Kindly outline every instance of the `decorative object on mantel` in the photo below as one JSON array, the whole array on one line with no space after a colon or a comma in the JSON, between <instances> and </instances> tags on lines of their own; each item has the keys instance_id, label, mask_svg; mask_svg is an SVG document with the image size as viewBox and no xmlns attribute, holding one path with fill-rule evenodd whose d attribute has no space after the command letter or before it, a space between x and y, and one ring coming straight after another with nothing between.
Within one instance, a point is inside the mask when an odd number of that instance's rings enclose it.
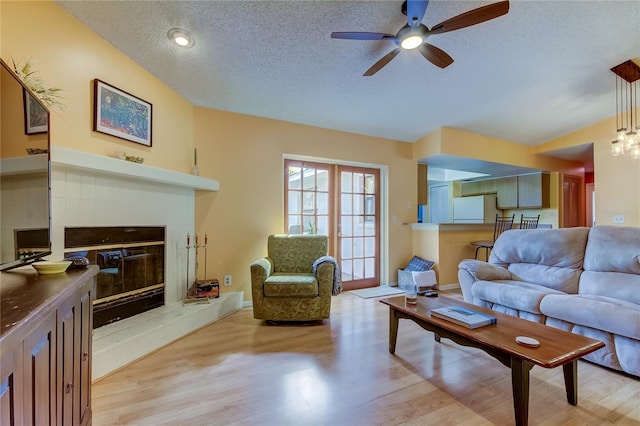
<instances>
[{"instance_id":1,"label":"decorative object on mantel","mask_svg":"<svg viewBox=\"0 0 640 426\"><path fill-rule=\"evenodd\" d=\"M144 158L143 157L135 156L131 156L125 155L125 160L131 162L138 163L142 164L144 162Z\"/></svg>"},{"instance_id":2,"label":"decorative object on mantel","mask_svg":"<svg viewBox=\"0 0 640 426\"><path fill-rule=\"evenodd\" d=\"M46 107L49 108L56 107L61 110L66 109L66 106L60 102L61 97L59 93L62 90L59 88L51 87L44 82L40 77L34 75L38 72L33 69L33 64L30 59L23 64L17 63L12 58L13 67L17 76Z\"/></svg>"},{"instance_id":3,"label":"decorative object on mantel","mask_svg":"<svg viewBox=\"0 0 640 426\"><path fill-rule=\"evenodd\" d=\"M190 287L189 272L190 263L189 260L189 255L191 247L191 237L189 233L187 233L186 241L187 257L187 264L186 287L186 292L185 297L183 300L183 305L198 304L206 304L211 303L207 297L197 297L197 272L196 273L196 280L194 280L194 285ZM195 235L194 242L194 247L196 248L196 252L197 253L198 241L197 235ZM197 271L197 254L196 253L196 271Z\"/></svg>"},{"instance_id":4,"label":"decorative object on mantel","mask_svg":"<svg viewBox=\"0 0 640 426\"><path fill-rule=\"evenodd\" d=\"M48 153L48 149L46 148L26 148L26 152L30 155L44 154Z\"/></svg>"},{"instance_id":5,"label":"decorative object on mantel","mask_svg":"<svg viewBox=\"0 0 640 426\"><path fill-rule=\"evenodd\" d=\"M96 131L151 147L152 143L152 104L104 82L94 78L94 122L93 130Z\"/></svg>"},{"instance_id":6,"label":"decorative object on mantel","mask_svg":"<svg viewBox=\"0 0 640 426\"><path fill-rule=\"evenodd\" d=\"M192 174L196 176L200 175L199 174L199 170L197 164L197 148L194 148L194 165L192 170Z\"/></svg>"},{"instance_id":7,"label":"decorative object on mantel","mask_svg":"<svg viewBox=\"0 0 640 426\"><path fill-rule=\"evenodd\" d=\"M640 159L640 126L637 115L638 103L637 96L638 80L640 80L640 66L632 60L627 61L612 68L611 70L616 76L616 117L617 139L612 141L611 150L612 156L628 155L634 159Z\"/></svg>"}]
</instances>

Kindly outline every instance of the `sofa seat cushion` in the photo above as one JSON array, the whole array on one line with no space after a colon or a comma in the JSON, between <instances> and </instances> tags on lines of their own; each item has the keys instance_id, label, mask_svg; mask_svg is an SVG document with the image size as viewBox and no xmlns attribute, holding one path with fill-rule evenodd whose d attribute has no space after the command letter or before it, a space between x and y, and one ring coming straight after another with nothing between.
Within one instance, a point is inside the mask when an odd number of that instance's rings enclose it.
<instances>
[{"instance_id":1,"label":"sofa seat cushion","mask_svg":"<svg viewBox=\"0 0 640 426\"><path fill-rule=\"evenodd\" d=\"M274 273L265 280L264 285L264 297L318 297L319 291L318 282L314 274L309 273Z\"/></svg>"},{"instance_id":2,"label":"sofa seat cushion","mask_svg":"<svg viewBox=\"0 0 640 426\"><path fill-rule=\"evenodd\" d=\"M588 295L562 295L550 294L543 299L540 305L541 312L549 317L556 318L574 324L588 327L635 339L640 340L640 305L622 300L604 296Z\"/></svg>"},{"instance_id":3,"label":"sofa seat cushion","mask_svg":"<svg viewBox=\"0 0 640 426\"><path fill-rule=\"evenodd\" d=\"M553 294L564 295L565 293L540 285L523 281L505 280L497 281L477 281L472 288L472 292L474 299L478 299L512 308L517 310L540 314L540 303L546 295Z\"/></svg>"}]
</instances>

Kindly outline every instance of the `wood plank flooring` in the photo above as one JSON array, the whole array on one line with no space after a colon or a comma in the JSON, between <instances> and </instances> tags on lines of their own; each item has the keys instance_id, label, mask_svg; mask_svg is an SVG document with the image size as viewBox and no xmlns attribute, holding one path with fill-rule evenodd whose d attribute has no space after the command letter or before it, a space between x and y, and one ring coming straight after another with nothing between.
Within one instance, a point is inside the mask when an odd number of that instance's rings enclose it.
<instances>
[{"instance_id":1,"label":"wood plank flooring","mask_svg":"<svg viewBox=\"0 0 640 426\"><path fill-rule=\"evenodd\" d=\"M509 369L479 350L459 346L444 338L440 344L434 342L433 335L409 321L400 321L396 355L388 354L388 307L373 299L363 299L344 292L333 299L331 319L321 325L301 326L271 326L254 319L250 308L232 314L104 378L93 385L93 425L102 425L395 425L510 425L514 423ZM577 407L566 403L562 368L549 370L538 367L531 369L529 425L640 425L640 381L580 360L578 368L579 386Z\"/></svg>"}]
</instances>

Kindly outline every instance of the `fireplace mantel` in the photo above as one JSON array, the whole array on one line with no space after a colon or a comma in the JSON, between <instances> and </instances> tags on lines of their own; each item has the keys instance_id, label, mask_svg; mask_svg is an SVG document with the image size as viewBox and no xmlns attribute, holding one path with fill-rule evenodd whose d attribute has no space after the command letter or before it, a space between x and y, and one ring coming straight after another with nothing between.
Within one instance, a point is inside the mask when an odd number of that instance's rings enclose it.
<instances>
[{"instance_id":1,"label":"fireplace mantel","mask_svg":"<svg viewBox=\"0 0 640 426\"><path fill-rule=\"evenodd\" d=\"M125 176L131 178L190 188L195 190L214 191L219 191L219 182L216 180L141 164L61 147L52 146L51 151L51 163L81 169L91 170L114 175Z\"/></svg>"}]
</instances>

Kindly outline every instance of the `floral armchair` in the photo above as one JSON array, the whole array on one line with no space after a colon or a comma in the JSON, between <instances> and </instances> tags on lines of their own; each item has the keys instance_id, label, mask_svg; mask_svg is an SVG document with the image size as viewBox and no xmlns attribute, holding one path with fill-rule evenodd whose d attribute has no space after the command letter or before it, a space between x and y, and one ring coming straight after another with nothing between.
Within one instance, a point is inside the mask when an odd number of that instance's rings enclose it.
<instances>
[{"instance_id":1,"label":"floral armchair","mask_svg":"<svg viewBox=\"0 0 640 426\"><path fill-rule=\"evenodd\" d=\"M275 321L314 321L330 318L331 294L339 292L339 285L335 260L327 255L328 247L328 237L320 235L289 235L281 234L268 236L268 256L257 260L251 264L251 280L254 318Z\"/></svg>"}]
</instances>

